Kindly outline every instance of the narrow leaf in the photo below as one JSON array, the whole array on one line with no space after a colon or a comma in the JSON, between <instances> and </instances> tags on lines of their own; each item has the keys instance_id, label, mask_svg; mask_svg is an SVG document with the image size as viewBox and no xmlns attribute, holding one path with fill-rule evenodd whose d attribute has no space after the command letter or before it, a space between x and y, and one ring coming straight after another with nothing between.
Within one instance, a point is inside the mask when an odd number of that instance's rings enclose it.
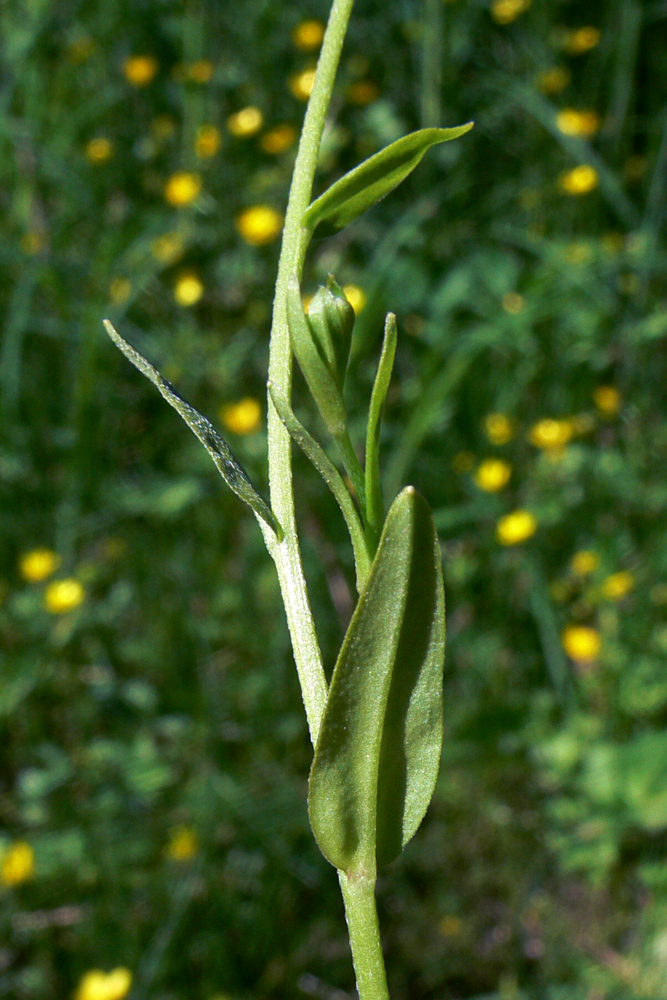
<instances>
[{"instance_id":1,"label":"narrow leaf","mask_svg":"<svg viewBox=\"0 0 667 1000\"><path fill-rule=\"evenodd\" d=\"M369 577L350 624L336 664L309 780L309 812L312 829L322 852L335 867L348 873L372 875L376 868L392 861L418 828L431 799L439 767L443 733L444 593L439 545L428 503L410 487L401 492L390 508Z\"/></svg>"},{"instance_id":2,"label":"narrow leaf","mask_svg":"<svg viewBox=\"0 0 667 1000\"><path fill-rule=\"evenodd\" d=\"M104 326L111 339L132 364L154 384L166 400L180 415L207 450L223 479L236 495L248 505L274 532L280 542L283 537L282 529L266 502L254 488L247 475L234 456L227 444L207 419L188 403L180 397L172 385L138 352L129 343L125 341L108 320L104 320Z\"/></svg>"},{"instance_id":3,"label":"narrow leaf","mask_svg":"<svg viewBox=\"0 0 667 1000\"><path fill-rule=\"evenodd\" d=\"M390 312L386 318L382 350L371 398L366 440L365 475L367 522L376 539L379 537L384 515L380 478L379 451L381 420L393 368L396 349L397 336L396 317Z\"/></svg>"},{"instance_id":4,"label":"narrow leaf","mask_svg":"<svg viewBox=\"0 0 667 1000\"><path fill-rule=\"evenodd\" d=\"M318 224L325 222L332 231L343 228L387 195L413 171L431 146L454 139L468 132L474 126L472 122L454 128L429 128L420 130L403 137L372 156L337 181L309 206L302 219L303 225L312 232Z\"/></svg>"}]
</instances>

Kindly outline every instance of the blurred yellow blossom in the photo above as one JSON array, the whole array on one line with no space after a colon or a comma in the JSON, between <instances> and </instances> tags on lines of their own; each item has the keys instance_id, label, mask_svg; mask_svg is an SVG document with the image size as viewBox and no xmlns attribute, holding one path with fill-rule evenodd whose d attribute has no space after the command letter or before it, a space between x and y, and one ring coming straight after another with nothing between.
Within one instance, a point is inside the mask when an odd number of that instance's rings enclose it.
<instances>
[{"instance_id":1,"label":"blurred yellow blossom","mask_svg":"<svg viewBox=\"0 0 667 1000\"><path fill-rule=\"evenodd\" d=\"M51 614L61 614L66 613L78 607L85 600L85 590L79 581L73 578L68 578L52 582L47 586L44 599L46 608Z\"/></svg>"},{"instance_id":2,"label":"blurred yellow blossom","mask_svg":"<svg viewBox=\"0 0 667 1000\"><path fill-rule=\"evenodd\" d=\"M532 536L537 528L537 521L531 513L525 510L519 509L502 517L498 522L496 528L496 537L501 544L509 546L519 544Z\"/></svg>"},{"instance_id":3,"label":"blurred yellow blossom","mask_svg":"<svg viewBox=\"0 0 667 1000\"><path fill-rule=\"evenodd\" d=\"M148 85L154 78L158 70L158 63L155 57L146 55L138 55L127 58L123 65L123 72L125 77L133 86L140 87Z\"/></svg>"},{"instance_id":4,"label":"blurred yellow blossom","mask_svg":"<svg viewBox=\"0 0 667 1000\"><path fill-rule=\"evenodd\" d=\"M615 416L620 410L621 402L620 394L615 387L608 385L601 385L594 390L593 397L594 401L597 408L603 416L611 417Z\"/></svg>"},{"instance_id":5,"label":"blurred yellow blossom","mask_svg":"<svg viewBox=\"0 0 667 1000\"><path fill-rule=\"evenodd\" d=\"M511 474L511 466L506 462L499 459L491 458L483 461L476 470L473 478L476 485L481 489L487 492L496 492L502 489L509 481Z\"/></svg>"},{"instance_id":6,"label":"blurred yellow blossom","mask_svg":"<svg viewBox=\"0 0 667 1000\"><path fill-rule=\"evenodd\" d=\"M19 572L23 579L32 583L40 582L53 574L59 567L61 563L61 557L52 550L45 548L38 548L22 554L19 559Z\"/></svg>"},{"instance_id":7,"label":"blurred yellow blossom","mask_svg":"<svg viewBox=\"0 0 667 1000\"><path fill-rule=\"evenodd\" d=\"M236 222L237 229L244 240L252 246L260 246L271 242L279 236L283 225L283 216L275 209L266 205L256 205L246 209L237 217Z\"/></svg>"},{"instance_id":8,"label":"blurred yellow blossom","mask_svg":"<svg viewBox=\"0 0 667 1000\"><path fill-rule=\"evenodd\" d=\"M297 25L292 34L292 39L295 46L302 51L316 50L321 45L324 35L324 23L318 20L307 20Z\"/></svg>"},{"instance_id":9,"label":"blurred yellow blossom","mask_svg":"<svg viewBox=\"0 0 667 1000\"><path fill-rule=\"evenodd\" d=\"M294 144L297 133L293 125L286 124L280 124L269 130L260 138L260 147L266 152L272 154L280 154L289 148Z\"/></svg>"},{"instance_id":10,"label":"blurred yellow blossom","mask_svg":"<svg viewBox=\"0 0 667 1000\"><path fill-rule=\"evenodd\" d=\"M197 854L199 847L199 840L196 831L190 827L180 826L171 831L170 838L165 849L165 852L168 858L175 861L186 861L191 859Z\"/></svg>"},{"instance_id":11,"label":"blurred yellow blossom","mask_svg":"<svg viewBox=\"0 0 667 1000\"><path fill-rule=\"evenodd\" d=\"M180 305L186 307L192 306L198 302L202 296L204 291L204 285L198 276L192 272L183 272L177 278L175 283L173 292L175 301Z\"/></svg>"},{"instance_id":12,"label":"blurred yellow blossom","mask_svg":"<svg viewBox=\"0 0 667 1000\"><path fill-rule=\"evenodd\" d=\"M197 174L183 171L176 173L169 178L165 187L164 193L166 201L174 206L179 207L187 205L196 199L200 192L202 187L202 182L201 177Z\"/></svg>"},{"instance_id":13,"label":"blurred yellow blossom","mask_svg":"<svg viewBox=\"0 0 667 1000\"><path fill-rule=\"evenodd\" d=\"M591 550L580 550L574 554L570 562L571 569L576 575L583 576L595 571L600 564L600 558L597 553Z\"/></svg>"},{"instance_id":14,"label":"blurred yellow blossom","mask_svg":"<svg viewBox=\"0 0 667 1000\"><path fill-rule=\"evenodd\" d=\"M602 595L607 599L613 601L620 600L635 587L635 580L633 575L626 571L620 571L607 577L603 582L601 588Z\"/></svg>"},{"instance_id":15,"label":"blurred yellow blossom","mask_svg":"<svg viewBox=\"0 0 667 1000\"><path fill-rule=\"evenodd\" d=\"M572 423L568 420L546 418L537 422L531 429L529 433L529 441L536 447L547 450L554 449L562 449L570 440L572 436Z\"/></svg>"},{"instance_id":16,"label":"blurred yellow blossom","mask_svg":"<svg viewBox=\"0 0 667 1000\"><path fill-rule=\"evenodd\" d=\"M198 127L195 139L195 152L201 158L211 158L219 151L221 144L221 135L219 129L214 125L210 124L206 124Z\"/></svg>"},{"instance_id":17,"label":"blurred yellow blossom","mask_svg":"<svg viewBox=\"0 0 667 1000\"><path fill-rule=\"evenodd\" d=\"M184 241L181 235L177 232L167 232L153 240L151 244L151 254L157 262L167 265L173 262L181 256L184 250Z\"/></svg>"},{"instance_id":18,"label":"blurred yellow blossom","mask_svg":"<svg viewBox=\"0 0 667 1000\"><path fill-rule=\"evenodd\" d=\"M591 110L580 111L572 108L567 108L559 111L556 117L556 125L560 132L566 135L577 136L589 138L596 134L600 126L600 121L599 116L595 111Z\"/></svg>"},{"instance_id":19,"label":"blurred yellow blossom","mask_svg":"<svg viewBox=\"0 0 667 1000\"><path fill-rule=\"evenodd\" d=\"M562 173L559 178L559 186L566 193L572 195L582 195L590 192L596 188L598 184L598 174L594 167L587 164L581 164L570 170Z\"/></svg>"},{"instance_id":20,"label":"blurred yellow blossom","mask_svg":"<svg viewBox=\"0 0 667 1000\"><path fill-rule=\"evenodd\" d=\"M16 841L7 847L3 853L0 862L0 880L6 886L18 885L31 877L34 871L34 852L32 847L24 841Z\"/></svg>"},{"instance_id":21,"label":"blurred yellow blossom","mask_svg":"<svg viewBox=\"0 0 667 1000\"><path fill-rule=\"evenodd\" d=\"M37 230L30 230L21 237L20 244L21 248L24 252L32 255L36 254L45 249L47 242L45 234Z\"/></svg>"},{"instance_id":22,"label":"blurred yellow blossom","mask_svg":"<svg viewBox=\"0 0 667 1000\"><path fill-rule=\"evenodd\" d=\"M350 84L347 92L347 96L350 103L360 106L364 106L378 99L380 95L380 90L378 86L374 81L362 80Z\"/></svg>"},{"instance_id":23,"label":"blurred yellow blossom","mask_svg":"<svg viewBox=\"0 0 667 1000\"><path fill-rule=\"evenodd\" d=\"M312 91L316 72L315 67L311 67L304 70L290 78L289 83L289 88L291 92L298 100L307 101Z\"/></svg>"},{"instance_id":24,"label":"blurred yellow blossom","mask_svg":"<svg viewBox=\"0 0 667 1000\"><path fill-rule=\"evenodd\" d=\"M235 137L246 138L255 135L262 127L264 118L260 109L254 106L247 106L230 116L227 120L227 128Z\"/></svg>"},{"instance_id":25,"label":"blurred yellow blossom","mask_svg":"<svg viewBox=\"0 0 667 1000\"><path fill-rule=\"evenodd\" d=\"M132 286L130 281L127 277L117 276L111 280L109 287L109 297L111 302L117 306L127 301L132 291Z\"/></svg>"},{"instance_id":26,"label":"blurred yellow blossom","mask_svg":"<svg viewBox=\"0 0 667 1000\"><path fill-rule=\"evenodd\" d=\"M343 285L343 292L346 298L352 307L356 315L360 313L364 307L366 302L366 296L363 290L358 286L352 284Z\"/></svg>"},{"instance_id":27,"label":"blurred yellow blossom","mask_svg":"<svg viewBox=\"0 0 667 1000\"><path fill-rule=\"evenodd\" d=\"M472 453L465 451L456 454L452 460L452 467L455 472L463 474L470 472L474 466L475 461L475 457Z\"/></svg>"},{"instance_id":28,"label":"blurred yellow blossom","mask_svg":"<svg viewBox=\"0 0 667 1000\"><path fill-rule=\"evenodd\" d=\"M544 71L537 77L537 87L541 92L550 96L558 94L567 87L571 79L571 73L566 67L560 66L556 66Z\"/></svg>"},{"instance_id":29,"label":"blurred yellow blossom","mask_svg":"<svg viewBox=\"0 0 667 1000\"><path fill-rule=\"evenodd\" d=\"M208 82L212 79L214 72L214 66L211 61L202 59L189 64L184 67L184 75L189 81L200 84L204 84Z\"/></svg>"},{"instance_id":30,"label":"blurred yellow blossom","mask_svg":"<svg viewBox=\"0 0 667 1000\"><path fill-rule=\"evenodd\" d=\"M583 240L578 240L567 245L564 249L564 256L569 263L577 265L589 262L593 257L593 250L590 244Z\"/></svg>"},{"instance_id":31,"label":"blurred yellow blossom","mask_svg":"<svg viewBox=\"0 0 667 1000\"><path fill-rule=\"evenodd\" d=\"M101 136L91 138L85 147L84 154L87 160L93 164L100 164L109 160L113 154L113 143L109 138Z\"/></svg>"},{"instance_id":32,"label":"blurred yellow blossom","mask_svg":"<svg viewBox=\"0 0 667 1000\"><path fill-rule=\"evenodd\" d=\"M600 30L592 26L586 26L566 33L563 39L563 49L570 54L575 55L582 54L590 50L598 45L600 40Z\"/></svg>"},{"instance_id":33,"label":"blurred yellow blossom","mask_svg":"<svg viewBox=\"0 0 667 1000\"><path fill-rule=\"evenodd\" d=\"M491 7L491 17L499 24L504 25L512 22L524 12L530 6L531 0L493 0Z\"/></svg>"},{"instance_id":34,"label":"blurred yellow blossom","mask_svg":"<svg viewBox=\"0 0 667 1000\"><path fill-rule=\"evenodd\" d=\"M108 973L98 970L91 970L82 977L74 995L74 1000L122 1000L129 992L132 982L132 975L129 969L119 967Z\"/></svg>"},{"instance_id":35,"label":"blurred yellow blossom","mask_svg":"<svg viewBox=\"0 0 667 1000\"><path fill-rule=\"evenodd\" d=\"M484 425L487 436L491 442L496 445L502 445L510 441L514 434L513 426L508 417L500 413L493 413L488 415L485 419Z\"/></svg>"},{"instance_id":36,"label":"blurred yellow blossom","mask_svg":"<svg viewBox=\"0 0 667 1000\"><path fill-rule=\"evenodd\" d=\"M508 292L503 296L502 303L503 309L508 313L514 315L518 314L523 310L525 303L524 297L515 292Z\"/></svg>"},{"instance_id":37,"label":"blurred yellow blossom","mask_svg":"<svg viewBox=\"0 0 667 1000\"><path fill-rule=\"evenodd\" d=\"M567 655L576 662L587 663L594 661L598 657L601 646L601 638L599 632L595 629L587 626L577 625L570 625L565 628L561 637L563 647Z\"/></svg>"},{"instance_id":38,"label":"blurred yellow blossom","mask_svg":"<svg viewBox=\"0 0 667 1000\"><path fill-rule=\"evenodd\" d=\"M247 396L236 403L224 406L220 412L222 422L228 430L237 435L245 435L253 433L258 430L261 422L262 409L258 400Z\"/></svg>"}]
</instances>

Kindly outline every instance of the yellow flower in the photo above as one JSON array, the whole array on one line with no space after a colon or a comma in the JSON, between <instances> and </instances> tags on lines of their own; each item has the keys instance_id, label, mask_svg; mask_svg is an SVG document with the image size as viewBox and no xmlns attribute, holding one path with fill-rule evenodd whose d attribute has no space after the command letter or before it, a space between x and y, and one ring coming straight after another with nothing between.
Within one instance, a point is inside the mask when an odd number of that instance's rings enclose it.
<instances>
[{"instance_id":1,"label":"yellow flower","mask_svg":"<svg viewBox=\"0 0 667 1000\"><path fill-rule=\"evenodd\" d=\"M201 158L211 158L219 151L221 144L221 135L219 130L216 126L209 124L198 127L195 140L195 150L197 155Z\"/></svg>"},{"instance_id":2,"label":"yellow flower","mask_svg":"<svg viewBox=\"0 0 667 1000\"><path fill-rule=\"evenodd\" d=\"M176 232L168 232L153 240L151 244L151 254L157 262L167 265L172 263L182 255L184 248L184 242L182 236Z\"/></svg>"},{"instance_id":3,"label":"yellow flower","mask_svg":"<svg viewBox=\"0 0 667 1000\"><path fill-rule=\"evenodd\" d=\"M110 281L109 290L109 298L114 305L119 305L128 300L132 290L132 286L129 279L121 276L117 276Z\"/></svg>"},{"instance_id":4,"label":"yellow flower","mask_svg":"<svg viewBox=\"0 0 667 1000\"><path fill-rule=\"evenodd\" d=\"M576 662L589 663L597 659L601 646L601 640L600 633L594 628L578 625L570 625L565 628L561 637L563 647L567 655Z\"/></svg>"},{"instance_id":5,"label":"yellow flower","mask_svg":"<svg viewBox=\"0 0 667 1000\"><path fill-rule=\"evenodd\" d=\"M196 831L189 827L181 826L171 831L170 838L165 850L165 852L168 858L175 861L186 861L191 859L197 854L199 847L199 841Z\"/></svg>"},{"instance_id":6,"label":"yellow flower","mask_svg":"<svg viewBox=\"0 0 667 1000\"><path fill-rule=\"evenodd\" d=\"M315 66L302 71L290 78L289 87L291 92L298 100L307 101L310 96L314 84L315 74Z\"/></svg>"},{"instance_id":7,"label":"yellow flower","mask_svg":"<svg viewBox=\"0 0 667 1000\"><path fill-rule=\"evenodd\" d=\"M568 420L559 420L547 418L541 420L532 427L529 433L529 441L537 447L545 450L556 449L562 449L570 440L572 436L572 423Z\"/></svg>"},{"instance_id":8,"label":"yellow flower","mask_svg":"<svg viewBox=\"0 0 667 1000\"><path fill-rule=\"evenodd\" d=\"M455 472L462 474L470 472L474 466L475 456L469 452L464 451L456 454L452 460L452 467Z\"/></svg>"},{"instance_id":9,"label":"yellow flower","mask_svg":"<svg viewBox=\"0 0 667 1000\"><path fill-rule=\"evenodd\" d=\"M600 30L592 26L586 26L567 33L564 39L563 48L570 54L575 55L582 54L597 46L600 40Z\"/></svg>"},{"instance_id":10,"label":"yellow flower","mask_svg":"<svg viewBox=\"0 0 667 1000\"><path fill-rule=\"evenodd\" d=\"M132 973L126 968L119 967L108 973L98 970L91 970L83 976L75 993L74 1000L122 1000L129 992L132 982Z\"/></svg>"},{"instance_id":11,"label":"yellow flower","mask_svg":"<svg viewBox=\"0 0 667 1000\"><path fill-rule=\"evenodd\" d=\"M634 588L635 580L632 574L626 571L620 571L609 576L603 581L601 589L603 596L609 600L614 601L622 599L630 591Z\"/></svg>"},{"instance_id":12,"label":"yellow flower","mask_svg":"<svg viewBox=\"0 0 667 1000\"><path fill-rule=\"evenodd\" d=\"M204 84L210 81L214 73L214 66L212 62L208 60L198 60L184 67L185 77L192 82L200 84Z\"/></svg>"},{"instance_id":13,"label":"yellow flower","mask_svg":"<svg viewBox=\"0 0 667 1000\"><path fill-rule=\"evenodd\" d=\"M593 250L589 242L579 240L569 244L564 250L564 256L569 263L576 265L584 264L590 261L593 256Z\"/></svg>"},{"instance_id":14,"label":"yellow flower","mask_svg":"<svg viewBox=\"0 0 667 1000\"><path fill-rule=\"evenodd\" d=\"M596 406L603 415L609 417L615 416L619 411L621 404L621 398L619 392L615 387L607 385L603 385L596 388L593 394L593 398Z\"/></svg>"},{"instance_id":15,"label":"yellow flower","mask_svg":"<svg viewBox=\"0 0 667 1000\"><path fill-rule=\"evenodd\" d=\"M345 296L352 307L356 315L360 313L364 307L366 302L366 296L363 290L359 287L352 284L348 284L343 287L343 291Z\"/></svg>"},{"instance_id":16,"label":"yellow flower","mask_svg":"<svg viewBox=\"0 0 667 1000\"><path fill-rule=\"evenodd\" d=\"M226 428L236 435L246 435L254 433L260 427L262 411L259 401L251 397L246 397L235 403L224 406L220 412L221 419Z\"/></svg>"},{"instance_id":17,"label":"yellow flower","mask_svg":"<svg viewBox=\"0 0 667 1000\"><path fill-rule=\"evenodd\" d=\"M133 86L140 87L148 85L154 78L158 70L158 61L152 56L138 55L127 58L123 65L123 72L126 78Z\"/></svg>"},{"instance_id":18,"label":"yellow flower","mask_svg":"<svg viewBox=\"0 0 667 1000\"><path fill-rule=\"evenodd\" d=\"M498 413L488 414L485 420L485 429L487 436L491 442L496 445L502 445L508 442L512 439L514 433L512 423L505 415Z\"/></svg>"},{"instance_id":19,"label":"yellow flower","mask_svg":"<svg viewBox=\"0 0 667 1000\"><path fill-rule=\"evenodd\" d=\"M518 314L523 310L525 303L524 297L515 292L508 292L503 296L502 303L503 309L508 313L514 315Z\"/></svg>"},{"instance_id":20,"label":"yellow flower","mask_svg":"<svg viewBox=\"0 0 667 1000\"><path fill-rule=\"evenodd\" d=\"M537 79L537 86L540 91L548 95L555 95L559 93L567 87L571 78L570 70L562 66L556 66L548 70L542 72Z\"/></svg>"},{"instance_id":21,"label":"yellow flower","mask_svg":"<svg viewBox=\"0 0 667 1000\"><path fill-rule=\"evenodd\" d=\"M57 570L61 562L60 556L50 549L40 548L24 553L19 560L19 571L24 580L33 583L39 582L47 578Z\"/></svg>"},{"instance_id":22,"label":"yellow flower","mask_svg":"<svg viewBox=\"0 0 667 1000\"><path fill-rule=\"evenodd\" d=\"M572 570L576 575L583 576L595 571L598 567L600 563L600 559L597 553L591 550L581 550L573 555L570 564Z\"/></svg>"},{"instance_id":23,"label":"yellow flower","mask_svg":"<svg viewBox=\"0 0 667 1000\"><path fill-rule=\"evenodd\" d=\"M475 473L473 478L476 485L481 489L487 492L496 492L502 489L509 481L511 474L511 468L509 464L502 460L493 458L487 459L480 464Z\"/></svg>"},{"instance_id":24,"label":"yellow flower","mask_svg":"<svg viewBox=\"0 0 667 1000\"><path fill-rule=\"evenodd\" d=\"M198 174L187 172L176 172L168 181L165 187L165 199L172 205L178 207L187 205L194 201L200 193L202 186L202 182L201 178Z\"/></svg>"},{"instance_id":25,"label":"yellow flower","mask_svg":"<svg viewBox=\"0 0 667 1000\"><path fill-rule=\"evenodd\" d=\"M202 296L204 291L203 283L197 275L191 272L184 272L177 278L174 288L174 299L180 305L186 307L192 306L198 302Z\"/></svg>"},{"instance_id":26,"label":"yellow flower","mask_svg":"<svg viewBox=\"0 0 667 1000\"><path fill-rule=\"evenodd\" d=\"M45 591L45 605L48 611L53 614L61 614L69 612L79 606L85 600L85 592L80 582L72 577L50 583Z\"/></svg>"},{"instance_id":27,"label":"yellow flower","mask_svg":"<svg viewBox=\"0 0 667 1000\"><path fill-rule=\"evenodd\" d=\"M34 871L34 852L32 847L24 841L16 841L7 848L2 857L0 872L0 879L5 886L13 886L25 881L31 877Z\"/></svg>"},{"instance_id":28,"label":"yellow flower","mask_svg":"<svg viewBox=\"0 0 667 1000\"><path fill-rule=\"evenodd\" d=\"M235 137L246 138L253 136L261 129L263 122L263 115L260 109L254 106L247 106L229 117L227 121L227 128Z\"/></svg>"},{"instance_id":29,"label":"yellow flower","mask_svg":"<svg viewBox=\"0 0 667 1000\"><path fill-rule=\"evenodd\" d=\"M598 175L596 169L587 164L581 164L574 168L561 174L559 178L559 186L566 193L572 195L582 195L590 192L596 188L598 184Z\"/></svg>"},{"instance_id":30,"label":"yellow flower","mask_svg":"<svg viewBox=\"0 0 667 1000\"><path fill-rule=\"evenodd\" d=\"M87 144L84 153L87 160L93 164L100 164L109 160L113 154L113 144L111 140L102 136L91 139Z\"/></svg>"},{"instance_id":31,"label":"yellow flower","mask_svg":"<svg viewBox=\"0 0 667 1000\"><path fill-rule=\"evenodd\" d=\"M292 125L286 124L279 124L265 133L260 140L260 146L266 152L272 154L280 154L292 146L296 138L296 130Z\"/></svg>"},{"instance_id":32,"label":"yellow flower","mask_svg":"<svg viewBox=\"0 0 667 1000\"><path fill-rule=\"evenodd\" d=\"M536 532L537 522L534 516L528 511L519 509L501 518L498 522L496 528L496 535L499 542L507 546L518 544L528 539Z\"/></svg>"},{"instance_id":33,"label":"yellow flower","mask_svg":"<svg viewBox=\"0 0 667 1000\"><path fill-rule=\"evenodd\" d=\"M526 10L530 5L531 0L493 0L491 7L491 17L499 24L504 25L512 22Z\"/></svg>"},{"instance_id":34,"label":"yellow flower","mask_svg":"<svg viewBox=\"0 0 667 1000\"><path fill-rule=\"evenodd\" d=\"M237 229L244 240L251 245L260 246L271 242L281 233L283 222L283 216L272 207L265 205L257 205L246 209L239 215L236 221Z\"/></svg>"},{"instance_id":35,"label":"yellow flower","mask_svg":"<svg viewBox=\"0 0 667 1000\"><path fill-rule=\"evenodd\" d=\"M596 134L600 126L600 120L598 114L593 110L579 111L575 109L568 108L560 111L556 117L556 125L560 132L566 135L577 136L588 138Z\"/></svg>"},{"instance_id":36,"label":"yellow flower","mask_svg":"<svg viewBox=\"0 0 667 1000\"><path fill-rule=\"evenodd\" d=\"M318 20L310 20L300 23L294 30L292 36L293 43L299 50L306 51L314 50L320 47L324 36L324 24Z\"/></svg>"},{"instance_id":37,"label":"yellow flower","mask_svg":"<svg viewBox=\"0 0 667 1000\"><path fill-rule=\"evenodd\" d=\"M347 96L350 103L360 106L364 106L378 99L380 92L378 85L374 81L362 80L351 84L348 89Z\"/></svg>"}]
</instances>

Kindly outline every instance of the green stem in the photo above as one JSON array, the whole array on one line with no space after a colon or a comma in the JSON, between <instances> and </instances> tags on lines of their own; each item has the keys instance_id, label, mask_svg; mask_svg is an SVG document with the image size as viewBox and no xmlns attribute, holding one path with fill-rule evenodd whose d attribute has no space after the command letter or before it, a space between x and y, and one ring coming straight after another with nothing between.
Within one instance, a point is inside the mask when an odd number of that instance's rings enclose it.
<instances>
[{"instance_id":1,"label":"green stem","mask_svg":"<svg viewBox=\"0 0 667 1000\"><path fill-rule=\"evenodd\" d=\"M359 1000L389 1000L389 996L381 944L375 897L375 876L352 876L340 871L338 875L345 906L347 923L358 990Z\"/></svg>"},{"instance_id":2,"label":"green stem","mask_svg":"<svg viewBox=\"0 0 667 1000\"><path fill-rule=\"evenodd\" d=\"M301 224L302 217L311 200L321 138L348 23L354 0L334 0L331 10L300 140L287 208L275 295L270 346L269 381L281 386L289 401L292 372L291 350L287 320L286 296L288 279L294 273L301 277L310 234ZM312 741L316 743L327 698L327 686L304 577L295 520L290 439L269 397L268 406L268 451L271 506L285 533L283 541L279 543L266 532L265 539L276 566Z\"/></svg>"}]
</instances>

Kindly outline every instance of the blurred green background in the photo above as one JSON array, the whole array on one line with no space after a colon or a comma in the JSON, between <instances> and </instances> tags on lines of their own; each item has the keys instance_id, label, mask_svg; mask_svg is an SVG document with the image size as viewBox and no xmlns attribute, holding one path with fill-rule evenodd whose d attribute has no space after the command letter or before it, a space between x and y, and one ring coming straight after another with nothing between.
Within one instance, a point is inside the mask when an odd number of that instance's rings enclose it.
<instances>
[{"instance_id":1,"label":"blurred green background","mask_svg":"<svg viewBox=\"0 0 667 1000\"><path fill-rule=\"evenodd\" d=\"M46 1000L243 1000L352 997L354 983L337 880L309 835L305 797L311 752L274 571L254 520L222 483L199 442L103 335L105 315L223 430L256 483L266 489L265 392L271 297L290 172L327 8L325 1L7 0L0 9L1 334L0 359L0 996ZM393 1000L628 1000L667 997L667 277L664 234L667 169L667 4L662 0L357 0L326 132L317 191L381 146L422 125L477 122L472 134L432 150L406 183L351 228L311 248L304 289L309 293L333 270L359 312L347 394L360 444L386 309L399 315L399 346L383 441L386 496L412 481L432 503L441 535L448 597L447 724L441 776L428 818L399 861L381 874L379 906ZM334 501L300 454L294 456L305 563L327 668L331 669L354 599L350 545ZM311 430L322 433L299 378L294 403Z\"/></svg>"}]
</instances>

